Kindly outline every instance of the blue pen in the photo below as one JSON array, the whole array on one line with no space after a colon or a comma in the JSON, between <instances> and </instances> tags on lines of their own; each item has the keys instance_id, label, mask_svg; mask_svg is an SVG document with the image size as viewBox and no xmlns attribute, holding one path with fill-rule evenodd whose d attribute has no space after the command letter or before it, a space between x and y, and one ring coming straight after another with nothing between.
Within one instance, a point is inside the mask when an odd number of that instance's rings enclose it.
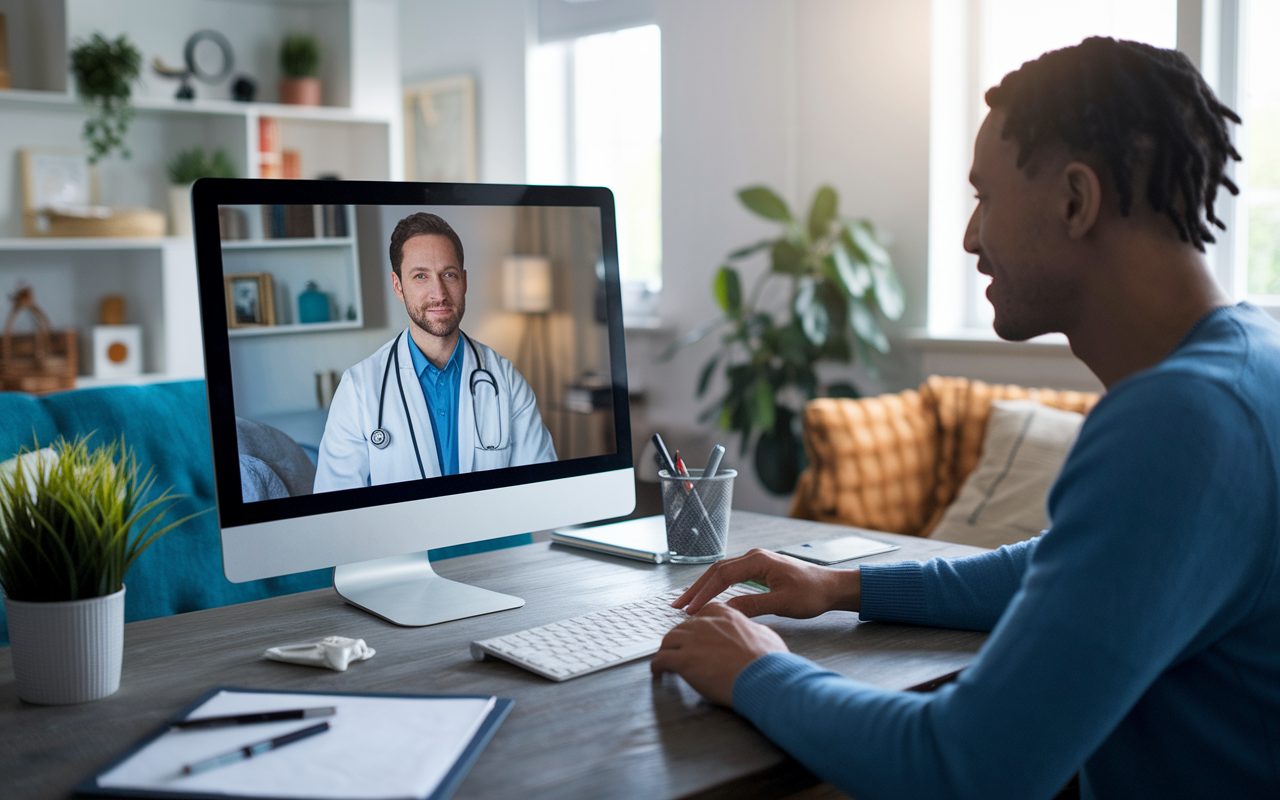
<instances>
[{"instance_id":1,"label":"blue pen","mask_svg":"<svg viewBox=\"0 0 1280 800\"><path fill-rule=\"evenodd\" d=\"M236 750L182 767L182 773L186 775L195 775L211 769L266 753L292 743L329 730L330 726L328 722L322 722L315 725L292 732L275 738L244 746Z\"/></svg>"}]
</instances>

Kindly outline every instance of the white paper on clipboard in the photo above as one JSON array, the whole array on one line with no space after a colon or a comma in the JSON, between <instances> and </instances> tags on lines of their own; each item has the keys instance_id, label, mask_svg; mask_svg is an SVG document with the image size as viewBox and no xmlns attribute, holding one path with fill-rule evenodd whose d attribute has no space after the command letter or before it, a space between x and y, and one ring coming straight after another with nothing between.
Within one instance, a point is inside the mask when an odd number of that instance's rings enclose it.
<instances>
[{"instance_id":1,"label":"white paper on clipboard","mask_svg":"<svg viewBox=\"0 0 1280 800\"><path fill-rule=\"evenodd\" d=\"M496 698L426 698L244 692L222 690L189 714L188 718L332 705L338 712L328 718L330 730L253 758L190 776L182 776L181 767L314 724L314 719L167 732L97 779L101 788L154 790L167 793L200 792L237 796L366 800L428 796L435 790L465 750L496 703Z\"/></svg>"}]
</instances>

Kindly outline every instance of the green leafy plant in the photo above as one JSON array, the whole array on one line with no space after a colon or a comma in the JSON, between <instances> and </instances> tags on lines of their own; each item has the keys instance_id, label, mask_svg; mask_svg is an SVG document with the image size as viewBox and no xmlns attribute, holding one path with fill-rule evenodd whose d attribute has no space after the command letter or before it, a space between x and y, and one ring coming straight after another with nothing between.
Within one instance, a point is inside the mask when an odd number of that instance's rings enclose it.
<instances>
[{"instance_id":1,"label":"green leafy plant","mask_svg":"<svg viewBox=\"0 0 1280 800\"><path fill-rule=\"evenodd\" d=\"M287 78L298 78L317 77L320 58L320 49L316 38L309 34L299 33L286 36L282 44L280 54L280 64L282 72Z\"/></svg>"},{"instance_id":2,"label":"green leafy plant","mask_svg":"<svg viewBox=\"0 0 1280 800\"><path fill-rule=\"evenodd\" d=\"M225 151L220 148L207 156L203 148L195 147L178 153L168 164L167 169L171 184L184 185L192 183L201 178L234 178L238 176Z\"/></svg>"},{"instance_id":3,"label":"green leafy plant","mask_svg":"<svg viewBox=\"0 0 1280 800\"><path fill-rule=\"evenodd\" d=\"M817 369L819 363L849 363L859 359L871 375L877 372L872 353L886 354L891 347L876 314L896 321L904 310L904 294L889 257L870 221L840 217L836 190L825 185L816 192L806 221L795 219L783 198L764 186L741 189L737 196L750 211L783 227L779 235L731 252L714 277L713 293L722 313L679 338L661 355L663 359L714 333L722 332L719 348L702 369L696 389L698 398L704 397L718 368L723 367L726 390L700 417L701 422L715 418L722 429L739 433L744 455L754 441L754 467L763 485L775 494L790 494L806 461L801 443L800 412L804 403L818 396L859 396L854 385L844 381L821 385ZM758 253L767 253L771 263L746 296L736 264ZM778 296L787 297L782 320L761 306L766 297L776 306ZM787 283L786 291L765 288L778 279Z\"/></svg>"},{"instance_id":4,"label":"green leafy plant","mask_svg":"<svg viewBox=\"0 0 1280 800\"><path fill-rule=\"evenodd\" d=\"M71 65L82 101L94 108L94 112L85 123L83 137L90 147L89 162L93 163L118 149L124 158L130 157L130 153L123 142L135 109L130 105L131 84L139 78L142 57L140 52L123 34L114 41L105 39L100 33L94 33L88 41L78 41L71 53Z\"/></svg>"},{"instance_id":5,"label":"green leafy plant","mask_svg":"<svg viewBox=\"0 0 1280 800\"><path fill-rule=\"evenodd\" d=\"M32 602L80 600L109 595L118 592L131 565L158 538L196 515L185 517L162 527L155 527L163 514L184 497L166 490L153 499L145 500L156 484L152 470L141 476L136 456L120 441L90 451L85 437L71 442L61 440L52 448L25 451L0 465L0 585L11 599Z\"/></svg>"}]
</instances>

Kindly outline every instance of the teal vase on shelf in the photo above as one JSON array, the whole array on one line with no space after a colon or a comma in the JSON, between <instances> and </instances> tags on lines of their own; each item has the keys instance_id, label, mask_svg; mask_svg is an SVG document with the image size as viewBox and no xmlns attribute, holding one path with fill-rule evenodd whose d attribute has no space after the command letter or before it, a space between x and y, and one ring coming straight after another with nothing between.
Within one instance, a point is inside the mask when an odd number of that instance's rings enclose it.
<instances>
[{"instance_id":1,"label":"teal vase on shelf","mask_svg":"<svg viewBox=\"0 0 1280 800\"><path fill-rule=\"evenodd\" d=\"M304 324L330 321L330 307L329 296L325 293L319 291L315 281L308 281L304 292L300 293L298 300L299 306L299 322Z\"/></svg>"}]
</instances>

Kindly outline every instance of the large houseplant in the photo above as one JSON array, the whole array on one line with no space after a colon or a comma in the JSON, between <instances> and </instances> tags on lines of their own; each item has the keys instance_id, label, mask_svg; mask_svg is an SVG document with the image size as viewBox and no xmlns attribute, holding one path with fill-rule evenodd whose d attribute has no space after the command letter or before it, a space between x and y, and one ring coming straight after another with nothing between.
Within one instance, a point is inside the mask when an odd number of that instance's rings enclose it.
<instances>
[{"instance_id":1,"label":"large houseplant","mask_svg":"<svg viewBox=\"0 0 1280 800\"><path fill-rule=\"evenodd\" d=\"M723 368L724 392L701 416L702 422L715 417L722 429L740 434L743 454L754 444L754 468L763 485L776 494L790 494L805 463L800 437L800 413L803 403L818 396L858 396L855 387L845 380L822 383L817 367L823 363L850 363L857 358L872 375L877 369L871 353L888 353L889 344L876 315L896 321L904 309L903 292L888 255L870 221L839 216L837 192L828 185L817 190L805 221L795 218L784 200L765 186L752 186L738 192L739 199L751 212L781 225L779 234L730 253L714 277L713 292L722 314L681 336L663 355L668 359L678 350L715 333L720 333L720 346L702 369L696 389L699 399L705 395L718 368ZM770 262L749 293L744 293L738 263L764 251ZM785 308L777 308L779 298L785 299Z\"/></svg>"},{"instance_id":2,"label":"large houseplant","mask_svg":"<svg viewBox=\"0 0 1280 800\"><path fill-rule=\"evenodd\" d=\"M154 473L141 474L136 458L121 441L91 450L85 439L58 442L54 447L24 452L0 465L0 587L4 592L18 696L31 703L52 704L82 702L110 695L119 687L124 617L124 575L147 547L190 516L158 528L160 517L182 497L167 490L149 499L155 483Z\"/></svg>"},{"instance_id":3,"label":"large houseplant","mask_svg":"<svg viewBox=\"0 0 1280 800\"><path fill-rule=\"evenodd\" d=\"M133 113L131 103L131 84L139 78L142 57L140 52L123 34L112 42L95 32L89 40L78 42L70 55L72 68L81 100L94 109L83 129L83 137L90 147L89 162L94 163L118 149L126 159L131 155L124 142Z\"/></svg>"}]
</instances>

